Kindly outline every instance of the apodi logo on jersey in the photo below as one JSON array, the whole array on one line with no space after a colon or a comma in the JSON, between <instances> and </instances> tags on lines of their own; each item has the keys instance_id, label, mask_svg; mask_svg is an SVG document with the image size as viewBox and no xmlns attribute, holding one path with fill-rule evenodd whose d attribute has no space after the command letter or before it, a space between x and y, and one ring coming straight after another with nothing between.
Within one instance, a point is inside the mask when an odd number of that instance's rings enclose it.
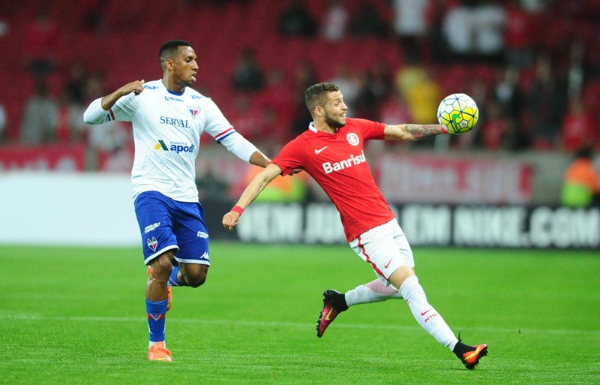
<instances>
[{"instance_id":1,"label":"apodi logo on jersey","mask_svg":"<svg viewBox=\"0 0 600 385\"><path fill-rule=\"evenodd\" d=\"M195 145L189 145L188 143L172 142L169 147L162 139L159 139L153 149L156 151L158 150L171 151L176 152L178 155L180 152L189 153L193 153L195 149Z\"/></svg>"}]
</instances>

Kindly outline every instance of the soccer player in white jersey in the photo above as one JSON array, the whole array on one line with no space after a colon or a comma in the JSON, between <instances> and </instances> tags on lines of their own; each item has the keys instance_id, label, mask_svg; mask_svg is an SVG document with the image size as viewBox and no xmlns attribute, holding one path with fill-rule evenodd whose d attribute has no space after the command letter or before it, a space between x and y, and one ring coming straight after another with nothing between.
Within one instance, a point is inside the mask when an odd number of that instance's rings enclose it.
<instances>
[{"instance_id":1,"label":"soccer player in white jersey","mask_svg":"<svg viewBox=\"0 0 600 385\"><path fill-rule=\"evenodd\" d=\"M206 132L242 160L265 168L270 161L252 144L236 132L213 101L190 88L195 82L198 69L197 56L188 42L180 40L172 40L163 44L159 51L159 59L163 74L163 79L149 82L139 80L126 84L112 93L92 102L83 115L87 124L100 124L114 120L132 121L135 146L135 154L132 176L134 204L142 238L144 262L148 266L149 276L146 288L146 304L150 336L148 360L172 361L172 356L165 344L165 315L170 306L171 286L190 286L196 288L204 283L210 263L208 241L209 235L204 222L203 208L198 199L198 193L195 181L195 161L198 154L201 134Z\"/></svg>"},{"instance_id":2,"label":"soccer player in white jersey","mask_svg":"<svg viewBox=\"0 0 600 385\"><path fill-rule=\"evenodd\" d=\"M250 182L237 203L223 218L223 225L231 231L237 224L243 211L276 176L288 174L293 169L302 168L312 176L328 195L339 211L347 240L354 251L366 262L370 264L378 278L343 294L333 290L324 291L324 306L317 323L317 336L321 337L329 325L339 313L354 305L394 299L404 299L418 323L438 341L452 350L468 369L473 369L487 352L487 345L468 346L457 339L440 314L430 305L414 271L414 262L412 250L392 211L376 184L366 160L363 148L366 140L377 139L412 141L435 135L449 133L445 126L410 124L388 125L361 119L346 118L347 107L338 86L330 83L320 83L307 88L305 96L307 106L314 120L306 131L287 144L273 161Z\"/></svg>"}]
</instances>

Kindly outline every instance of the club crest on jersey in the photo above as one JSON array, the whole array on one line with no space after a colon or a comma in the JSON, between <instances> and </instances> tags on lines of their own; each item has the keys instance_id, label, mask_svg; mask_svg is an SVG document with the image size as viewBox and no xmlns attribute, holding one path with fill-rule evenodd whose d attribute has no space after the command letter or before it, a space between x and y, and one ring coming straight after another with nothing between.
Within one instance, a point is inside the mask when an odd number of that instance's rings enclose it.
<instances>
[{"instance_id":1,"label":"club crest on jersey","mask_svg":"<svg viewBox=\"0 0 600 385\"><path fill-rule=\"evenodd\" d=\"M147 240L147 246L154 251L156 251L158 244L158 243L155 237L151 237L153 238Z\"/></svg>"},{"instance_id":2,"label":"club crest on jersey","mask_svg":"<svg viewBox=\"0 0 600 385\"><path fill-rule=\"evenodd\" d=\"M347 136L348 143L353 146L358 146L359 142L359 136L354 133L348 133Z\"/></svg>"},{"instance_id":3,"label":"club crest on jersey","mask_svg":"<svg viewBox=\"0 0 600 385\"><path fill-rule=\"evenodd\" d=\"M192 117L192 118L196 118L198 115L200 111L200 109L196 107L188 106L188 109Z\"/></svg>"}]
</instances>

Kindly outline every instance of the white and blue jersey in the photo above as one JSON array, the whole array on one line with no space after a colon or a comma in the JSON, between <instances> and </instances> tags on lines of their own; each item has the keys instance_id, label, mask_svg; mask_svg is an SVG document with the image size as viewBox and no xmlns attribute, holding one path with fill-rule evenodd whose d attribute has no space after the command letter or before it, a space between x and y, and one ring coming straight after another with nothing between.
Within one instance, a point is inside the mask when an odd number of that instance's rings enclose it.
<instances>
[{"instance_id":1,"label":"white and blue jersey","mask_svg":"<svg viewBox=\"0 0 600 385\"><path fill-rule=\"evenodd\" d=\"M247 163L253 152L258 151L253 145L236 132L215 103L211 99L188 87L180 94L167 90L160 79L143 84L145 90L138 95L132 93L120 98L110 110L106 111L101 108L100 99L93 102L83 116L88 124L99 124L113 120L132 122L135 146L135 154L132 177L134 199L143 191L157 191L175 200L185 202L195 202L199 199L195 182L195 161L198 154L201 134L205 131Z\"/></svg>"},{"instance_id":2,"label":"white and blue jersey","mask_svg":"<svg viewBox=\"0 0 600 385\"><path fill-rule=\"evenodd\" d=\"M161 80L145 83L143 91L138 95L131 93L118 99L109 111L102 109L100 98L92 102L84 114L84 121L89 124L100 124L114 120L132 122L135 147L135 157L131 175L136 214L142 237L145 264L167 251L174 250L177 262L209 264L208 249L208 233L205 226L202 207L198 201L198 194L195 182L195 161L199 152L200 136L205 131L241 159L248 162L252 154L257 151L256 147L236 132L213 101L187 86L181 94L168 91Z\"/></svg>"}]
</instances>

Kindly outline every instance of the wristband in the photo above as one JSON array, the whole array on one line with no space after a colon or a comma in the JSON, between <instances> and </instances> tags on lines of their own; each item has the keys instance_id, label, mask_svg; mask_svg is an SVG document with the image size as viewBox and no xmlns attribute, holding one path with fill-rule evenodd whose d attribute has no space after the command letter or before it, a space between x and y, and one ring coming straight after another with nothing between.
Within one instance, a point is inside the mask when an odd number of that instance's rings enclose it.
<instances>
[{"instance_id":1,"label":"wristband","mask_svg":"<svg viewBox=\"0 0 600 385\"><path fill-rule=\"evenodd\" d=\"M237 205L235 205L231 210L231 211L236 212L241 216L244 210L243 208Z\"/></svg>"}]
</instances>

